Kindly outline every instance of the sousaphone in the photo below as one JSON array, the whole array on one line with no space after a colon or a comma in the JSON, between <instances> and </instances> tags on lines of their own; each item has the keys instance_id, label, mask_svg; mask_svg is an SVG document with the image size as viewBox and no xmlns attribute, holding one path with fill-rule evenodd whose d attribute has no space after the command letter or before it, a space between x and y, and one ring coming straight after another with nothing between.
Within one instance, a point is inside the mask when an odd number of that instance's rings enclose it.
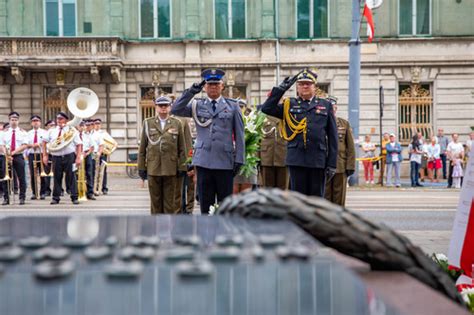
<instances>
[{"instance_id":1,"label":"sousaphone","mask_svg":"<svg viewBox=\"0 0 474 315\"><path fill-rule=\"evenodd\" d=\"M91 117L98 111L99 105L99 99L96 93L90 89L85 87L79 87L70 92L67 99L67 105L68 109L75 117L67 123L68 126L75 127L84 119ZM71 128L66 132L64 133L54 141L48 144L48 148L49 152L57 152L69 145L73 140L77 132L78 132L76 128Z\"/></svg>"}]
</instances>

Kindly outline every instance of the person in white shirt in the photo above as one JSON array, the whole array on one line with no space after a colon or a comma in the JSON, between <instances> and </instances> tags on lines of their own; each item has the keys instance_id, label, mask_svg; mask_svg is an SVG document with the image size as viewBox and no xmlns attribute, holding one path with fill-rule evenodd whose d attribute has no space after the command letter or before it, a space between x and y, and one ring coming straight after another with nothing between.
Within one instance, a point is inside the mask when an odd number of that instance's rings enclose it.
<instances>
[{"instance_id":1,"label":"person in white shirt","mask_svg":"<svg viewBox=\"0 0 474 315\"><path fill-rule=\"evenodd\" d=\"M102 119L98 118L94 120L94 128L96 136L96 141L103 144L104 142L104 135L107 134L107 130L102 130L101 127ZM107 181L107 167L105 167L103 175L102 187L100 189L105 196L108 192ZM107 157L104 153L103 155L101 150L97 153L101 155L100 156L101 161L100 164L101 164L107 161Z\"/></svg>"},{"instance_id":2,"label":"person in white shirt","mask_svg":"<svg viewBox=\"0 0 474 315\"><path fill-rule=\"evenodd\" d=\"M452 175L454 166L457 162L457 160L461 160L462 161L464 157L464 148L462 144L458 142L458 137L459 137L457 133L452 134L452 142L449 143L447 149L447 156L450 162L449 167L448 188L452 188L453 179ZM462 183L462 178L461 180L461 185Z\"/></svg>"},{"instance_id":3,"label":"person in white shirt","mask_svg":"<svg viewBox=\"0 0 474 315\"><path fill-rule=\"evenodd\" d=\"M442 167L440 155L441 155L441 150L440 146L437 142L437 138L436 136L432 136L430 145L427 146L428 166L428 175L432 183L433 182L439 182L439 178L441 178L441 171ZM434 179L434 175L436 175L436 179Z\"/></svg>"},{"instance_id":4,"label":"person in white shirt","mask_svg":"<svg viewBox=\"0 0 474 315\"><path fill-rule=\"evenodd\" d=\"M51 176L47 176L46 178L45 176L45 190L46 196L51 196L52 192L51 187ZM47 135L49 134L49 130L55 127L57 125L56 124L54 120L48 120L45 125L46 136ZM49 155L48 161L48 165L45 165L44 168L46 174L50 175L51 173L52 162L51 155Z\"/></svg>"},{"instance_id":5,"label":"person in white shirt","mask_svg":"<svg viewBox=\"0 0 474 315\"><path fill-rule=\"evenodd\" d=\"M371 138L370 134L365 136L365 140L361 145L361 146L363 153L362 157L365 159L370 159L375 157L375 152L376 148L375 144L371 142ZM372 162L372 160L363 160L364 171L364 175L366 183L367 184L374 184L374 166Z\"/></svg>"},{"instance_id":6,"label":"person in white shirt","mask_svg":"<svg viewBox=\"0 0 474 315\"><path fill-rule=\"evenodd\" d=\"M419 173L420 175L419 169L422 163L422 157L423 153L422 148L418 134L414 134L412 138L412 142L409 144L408 148L410 156L410 169L411 187L419 187L424 186L419 183Z\"/></svg>"},{"instance_id":7,"label":"person in white shirt","mask_svg":"<svg viewBox=\"0 0 474 315\"><path fill-rule=\"evenodd\" d=\"M5 132L0 144L3 148L9 152L10 160L10 176L13 180L3 182L4 198L2 205L7 205L10 203L9 196L8 185L13 183L16 173L19 184L19 200L20 205L25 204L26 190L26 185L25 162L23 152L27 147L27 135L25 131L19 128L19 120L20 116L18 112L13 111L9 115L10 128Z\"/></svg>"},{"instance_id":8,"label":"person in white shirt","mask_svg":"<svg viewBox=\"0 0 474 315\"><path fill-rule=\"evenodd\" d=\"M90 119L85 121L81 122L81 132L83 144L83 163L85 163L86 180L86 184L87 190L86 195L87 199L92 200L96 200L93 192L94 174L93 170L94 164L93 154L96 142L93 136L93 123Z\"/></svg>"},{"instance_id":9,"label":"person in white shirt","mask_svg":"<svg viewBox=\"0 0 474 315\"><path fill-rule=\"evenodd\" d=\"M469 136L471 138L467 140L466 144L466 148L465 153L466 151L466 156L469 157L473 154L474 150L472 147L472 146L474 143L474 131L472 131Z\"/></svg>"},{"instance_id":10,"label":"person in white shirt","mask_svg":"<svg viewBox=\"0 0 474 315\"><path fill-rule=\"evenodd\" d=\"M37 194L39 195L41 200L44 200L46 195L46 177L40 177L40 191L36 192L37 185L36 184L37 176L41 176L41 169L43 169L41 155L42 157L42 144L44 140L47 136L47 131L41 128L41 117L37 115L33 115L30 119L32 128L27 134L28 160L32 193L31 200L37 200ZM34 173L36 168L37 175Z\"/></svg>"},{"instance_id":11,"label":"person in white shirt","mask_svg":"<svg viewBox=\"0 0 474 315\"><path fill-rule=\"evenodd\" d=\"M66 178L66 185L70 190L70 196L73 204L79 204L78 197L77 182L73 167L75 163L77 169L80 165L82 157L82 142L78 131L66 124L69 118L67 114L63 112L59 112L57 115L57 127L50 129L46 138L43 143L43 152L46 152L43 156L43 162L46 166L48 163L48 156L51 155L54 175L54 179L53 194L51 204L53 205L59 203L62 189L62 185L63 174ZM69 132L73 132L74 131L73 140L66 146L59 150L47 152L47 143L52 143L60 139Z\"/></svg>"}]
</instances>

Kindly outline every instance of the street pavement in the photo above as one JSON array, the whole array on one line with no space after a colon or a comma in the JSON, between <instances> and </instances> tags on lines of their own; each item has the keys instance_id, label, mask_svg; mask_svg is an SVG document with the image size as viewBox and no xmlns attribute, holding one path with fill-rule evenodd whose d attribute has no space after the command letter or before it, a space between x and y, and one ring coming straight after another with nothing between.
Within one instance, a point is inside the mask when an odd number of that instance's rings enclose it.
<instances>
[{"instance_id":1,"label":"street pavement","mask_svg":"<svg viewBox=\"0 0 474 315\"><path fill-rule=\"evenodd\" d=\"M349 188L346 207L362 214L373 221L385 224L395 229L405 235L429 254L436 252L447 253L451 232L452 225L459 197L459 190L453 189L447 189L442 185L438 184L431 187L415 188L404 187L400 188L386 188L362 186L357 188ZM112 176L109 180L110 186L109 195L100 195L96 201L85 201L78 205L72 205L66 194L59 205L49 205L50 200L40 201L27 200L27 204L22 207L17 204L6 206L0 208L0 217L14 215L18 216L31 215L113 215L130 214L145 215L149 214L149 198L147 189L140 187L140 181L120 176Z\"/></svg>"}]
</instances>

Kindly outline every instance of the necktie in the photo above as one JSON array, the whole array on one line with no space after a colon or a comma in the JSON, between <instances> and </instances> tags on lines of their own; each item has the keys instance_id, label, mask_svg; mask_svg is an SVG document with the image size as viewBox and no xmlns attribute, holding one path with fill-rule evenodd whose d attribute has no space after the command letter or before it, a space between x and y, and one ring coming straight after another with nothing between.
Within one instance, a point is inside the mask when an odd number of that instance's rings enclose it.
<instances>
[{"instance_id":1,"label":"necktie","mask_svg":"<svg viewBox=\"0 0 474 315\"><path fill-rule=\"evenodd\" d=\"M216 100L212 100L211 104L212 102L212 109L214 113L216 110Z\"/></svg>"},{"instance_id":2,"label":"necktie","mask_svg":"<svg viewBox=\"0 0 474 315\"><path fill-rule=\"evenodd\" d=\"M60 127L58 135L57 139L58 137L58 140L61 136L63 127Z\"/></svg>"},{"instance_id":3,"label":"necktie","mask_svg":"<svg viewBox=\"0 0 474 315\"><path fill-rule=\"evenodd\" d=\"M33 142L35 143L33 144L37 144L38 141L37 136L37 130L35 130L34 138Z\"/></svg>"},{"instance_id":4,"label":"necktie","mask_svg":"<svg viewBox=\"0 0 474 315\"><path fill-rule=\"evenodd\" d=\"M82 132L80 132L80 136L81 142L83 140L82 136Z\"/></svg>"},{"instance_id":5,"label":"necktie","mask_svg":"<svg viewBox=\"0 0 474 315\"><path fill-rule=\"evenodd\" d=\"M16 147L16 138L15 129L12 130L11 145L11 152L15 151Z\"/></svg>"}]
</instances>

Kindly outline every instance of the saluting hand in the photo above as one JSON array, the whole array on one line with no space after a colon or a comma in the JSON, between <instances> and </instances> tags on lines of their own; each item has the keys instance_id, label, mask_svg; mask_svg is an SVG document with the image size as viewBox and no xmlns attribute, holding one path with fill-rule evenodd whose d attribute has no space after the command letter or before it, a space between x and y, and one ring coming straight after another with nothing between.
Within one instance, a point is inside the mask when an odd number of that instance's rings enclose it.
<instances>
[{"instance_id":1,"label":"saluting hand","mask_svg":"<svg viewBox=\"0 0 474 315\"><path fill-rule=\"evenodd\" d=\"M296 75L292 77L287 77L280 83L279 87L282 89L286 91L291 88L291 86L295 83L297 79L297 75Z\"/></svg>"},{"instance_id":2,"label":"saluting hand","mask_svg":"<svg viewBox=\"0 0 474 315\"><path fill-rule=\"evenodd\" d=\"M191 93L196 94L202 91L203 88L207 81L203 80L199 83L194 83L191 87L190 89Z\"/></svg>"}]
</instances>

